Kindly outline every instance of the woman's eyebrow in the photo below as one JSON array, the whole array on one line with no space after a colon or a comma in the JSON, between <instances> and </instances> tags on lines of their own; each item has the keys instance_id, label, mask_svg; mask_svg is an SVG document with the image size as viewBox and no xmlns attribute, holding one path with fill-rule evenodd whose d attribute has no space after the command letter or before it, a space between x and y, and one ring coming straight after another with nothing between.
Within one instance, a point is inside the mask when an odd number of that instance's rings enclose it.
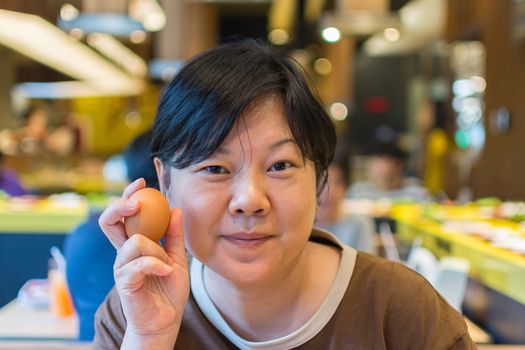
<instances>
[{"instance_id":1,"label":"woman's eyebrow","mask_svg":"<svg viewBox=\"0 0 525 350\"><path fill-rule=\"evenodd\" d=\"M287 138L289 139L283 139L276 142L270 145L269 149L272 150L273 150L280 147L281 146L290 143L294 145L292 146L298 147L298 146L297 142L293 139L291 138Z\"/></svg>"},{"instance_id":2,"label":"woman's eyebrow","mask_svg":"<svg viewBox=\"0 0 525 350\"><path fill-rule=\"evenodd\" d=\"M288 138L286 139L278 140L269 146L269 150L273 151L274 150L286 144L291 143L293 146L298 147L298 146L297 142L293 139L292 138ZM223 155L230 155L232 152L226 147L219 147L214 153L214 154Z\"/></svg>"}]
</instances>

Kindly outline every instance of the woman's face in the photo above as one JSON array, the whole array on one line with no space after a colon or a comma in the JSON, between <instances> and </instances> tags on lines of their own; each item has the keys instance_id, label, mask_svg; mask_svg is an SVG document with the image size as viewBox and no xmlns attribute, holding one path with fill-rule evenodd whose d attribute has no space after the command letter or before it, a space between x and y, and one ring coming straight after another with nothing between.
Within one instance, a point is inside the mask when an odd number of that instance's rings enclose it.
<instances>
[{"instance_id":1,"label":"woman's face","mask_svg":"<svg viewBox=\"0 0 525 350\"><path fill-rule=\"evenodd\" d=\"M301 255L312 229L316 208L316 180L313 162L304 159L286 123L283 106L279 98L267 97L256 100L244 112L239 122L221 147L206 160L183 169L168 169L158 165L160 172L169 171L170 183L167 191L171 206L182 207L187 248L191 254L213 270L229 280L240 283L249 283L263 281L279 274L286 274Z\"/></svg>"}]
</instances>

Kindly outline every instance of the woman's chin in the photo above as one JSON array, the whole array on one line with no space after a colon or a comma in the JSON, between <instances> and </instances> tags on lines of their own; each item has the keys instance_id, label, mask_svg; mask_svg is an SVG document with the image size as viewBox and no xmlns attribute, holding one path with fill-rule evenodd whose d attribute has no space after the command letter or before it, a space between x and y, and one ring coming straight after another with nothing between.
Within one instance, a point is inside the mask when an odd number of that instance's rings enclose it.
<instances>
[{"instance_id":1,"label":"woman's chin","mask_svg":"<svg viewBox=\"0 0 525 350\"><path fill-rule=\"evenodd\" d=\"M213 264L208 265L224 278L228 280L233 284L241 286L256 285L269 281L273 276L274 278L276 272L275 267L264 261L243 261L228 259L224 259L220 265L218 265L219 270L214 269Z\"/></svg>"}]
</instances>

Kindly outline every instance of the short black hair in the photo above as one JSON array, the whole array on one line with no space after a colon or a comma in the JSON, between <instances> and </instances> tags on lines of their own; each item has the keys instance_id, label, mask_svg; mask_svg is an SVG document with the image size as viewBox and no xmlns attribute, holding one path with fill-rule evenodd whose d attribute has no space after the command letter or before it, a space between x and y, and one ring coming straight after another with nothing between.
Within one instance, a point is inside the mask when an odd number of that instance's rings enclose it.
<instances>
[{"instance_id":1,"label":"short black hair","mask_svg":"<svg viewBox=\"0 0 525 350\"><path fill-rule=\"evenodd\" d=\"M318 194L326 181L326 171L333 157L336 140L335 128L331 119L312 87L305 78L305 73L295 61L284 53L264 44L251 40L245 40L225 44L197 55L182 68L165 89L159 103L153 132L152 155L159 158L163 163L181 169L205 159L214 153L223 143L247 106L258 97L275 94L281 98L285 109L286 121L304 157L312 161L315 166Z\"/></svg>"},{"instance_id":2,"label":"short black hair","mask_svg":"<svg viewBox=\"0 0 525 350\"><path fill-rule=\"evenodd\" d=\"M148 130L134 138L125 149L123 153L124 158L127 169L127 177L130 182L142 177L146 182L146 186L158 189L159 188L157 176L153 161L150 154L150 150L152 137L152 130Z\"/></svg>"}]
</instances>

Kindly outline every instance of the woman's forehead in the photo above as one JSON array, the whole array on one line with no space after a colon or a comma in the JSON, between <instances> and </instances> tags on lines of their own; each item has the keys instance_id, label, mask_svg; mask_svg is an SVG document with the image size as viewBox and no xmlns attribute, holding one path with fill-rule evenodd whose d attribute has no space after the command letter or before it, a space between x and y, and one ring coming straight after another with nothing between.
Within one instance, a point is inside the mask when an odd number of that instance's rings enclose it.
<instances>
[{"instance_id":1,"label":"woman's forehead","mask_svg":"<svg viewBox=\"0 0 525 350\"><path fill-rule=\"evenodd\" d=\"M246 108L236 122L221 146L222 148L238 138L242 139L247 138L253 141L257 140L262 141L274 142L284 139L290 139L295 141L286 117L284 107L280 99L276 98L265 98L257 101Z\"/></svg>"}]
</instances>

